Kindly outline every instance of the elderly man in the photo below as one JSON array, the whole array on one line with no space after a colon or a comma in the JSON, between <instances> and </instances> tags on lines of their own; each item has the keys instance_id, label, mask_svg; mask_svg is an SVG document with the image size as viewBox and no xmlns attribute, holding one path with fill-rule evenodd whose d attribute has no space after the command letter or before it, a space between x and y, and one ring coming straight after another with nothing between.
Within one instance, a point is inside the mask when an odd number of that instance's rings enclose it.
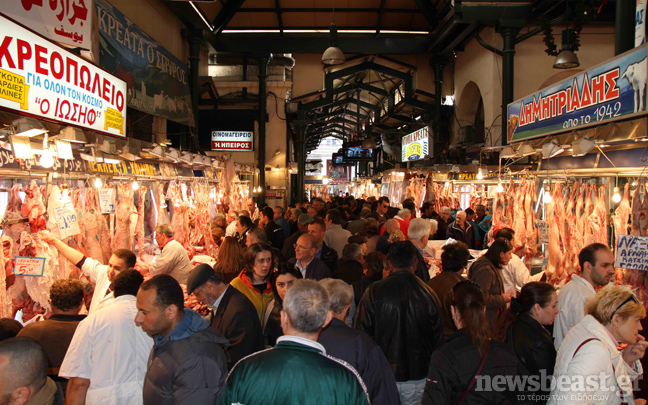
<instances>
[{"instance_id":1,"label":"elderly man","mask_svg":"<svg viewBox=\"0 0 648 405\"><path fill-rule=\"evenodd\" d=\"M338 269L334 273L334 277L343 281L349 284L352 284L361 279L364 273L362 248L359 244L353 243L349 243L344 247L343 252L342 259L340 259Z\"/></svg>"},{"instance_id":2,"label":"elderly man","mask_svg":"<svg viewBox=\"0 0 648 405\"><path fill-rule=\"evenodd\" d=\"M155 239L162 252L152 264L142 263L141 267L149 272L153 276L161 274L167 274L173 277L181 284L186 284L188 275L192 267L186 250L181 244L173 239L174 233L172 227L168 224L161 224L156 227L156 232Z\"/></svg>"},{"instance_id":3,"label":"elderly man","mask_svg":"<svg viewBox=\"0 0 648 405\"><path fill-rule=\"evenodd\" d=\"M226 223L225 216L221 213L217 213L214 218L210 225L210 229L213 241L220 247L222 240L225 236L226 232Z\"/></svg>"},{"instance_id":4,"label":"elderly man","mask_svg":"<svg viewBox=\"0 0 648 405\"><path fill-rule=\"evenodd\" d=\"M398 404L400 400L395 380L389 364L379 346L364 332L351 328L345 324L354 295L353 288L342 280L324 279L318 282L327 290L331 302L330 307L333 317L329 325L322 330L318 340L325 348L328 354L345 361L357 370L365 383L370 397L371 403L375 405L380 404L389 405Z\"/></svg>"},{"instance_id":5,"label":"elderly man","mask_svg":"<svg viewBox=\"0 0 648 405\"><path fill-rule=\"evenodd\" d=\"M313 201L312 206L316 211L316 215L321 217L322 218L326 217L326 212L327 212L325 203L323 199L319 198L315 198Z\"/></svg>"},{"instance_id":6,"label":"elderly man","mask_svg":"<svg viewBox=\"0 0 648 405\"><path fill-rule=\"evenodd\" d=\"M294 246L301 235L308 233L308 225L313 222L313 218L306 214L302 214L297 218L297 223L298 231L289 237L284 244L282 251L282 253L285 259L288 260L295 257L295 250Z\"/></svg>"},{"instance_id":7,"label":"elderly man","mask_svg":"<svg viewBox=\"0 0 648 405\"><path fill-rule=\"evenodd\" d=\"M408 232L410 220L412 219L412 214L410 210L406 208L399 210L397 215L392 219L397 221L399 225L399 229L402 231L406 238L408 238ZM383 227L383 233L384 231L384 225Z\"/></svg>"},{"instance_id":8,"label":"elderly man","mask_svg":"<svg viewBox=\"0 0 648 405\"><path fill-rule=\"evenodd\" d=\"M256 204L252 198L251 198L247 200L247 204L248 212L250 213L251 217L250 217L253 222L253 223L259 219L260 212L259 211L256 205Z\"/></svg>"},{"instance_id":9,"label":"elderly man","mask_svg":"<svg viewBox=\"0 0 648 405\"><path fill-rule=\"evenodd\" d=\"M387 196L383 196L378 199L378 203L374 212L370 216L377 220L381 227L387 220L387 212L390 206L390 202Z\"/></svg>"},{"instance_id":10,"label":"elderly man","mask_svg":"<svg viewBox=\"0 0 648 405\"><path fill-rule=\"evenodd\" d=\"M146 281L137 294L137 314L134 322L145 332L152 337L155 343L149 354L143 389L143 401L145 405L200 404L213 404L217 402L226 378L226 359L222 348L227 346L227 340L218 332L209 327L209 322L194 311L184 306L184 297L182 289L175 279L167 275L158 275Z\"/></svg>"},{"instance_id":11,"label":"elderly man","mask_svg":"<svg viewBox=\"0 0 648 405\"><path fill-rule=\"evenodd\" d=\"M328 246L324 241L326 229L326 226L323 220L319 218L315 218L308 226L308 233L313 236L314 236L317 250L315 257L321 260L329 269L332 272L336 271L338 266L338 255L336 251Z\"/></svg>"},{"instance_id":12,"label":"elderly man","mask_svg":"<svg viewBox=\"0 0 648 405\"><path fill-rule=\"evenodd\" d=\"M48 362L48 375L55 381L59 382L65 392L68 380L58 377L59 370L78 325L87 315L78 315L83 305L84 292L84 286L79 280L65 279L59 279L54 282L49 291L52 314L47 320L26 325L18 334L18 336L33 338L40 343L46 354Z\"/></svg>"},{"instance_id":13,"label":"elderly man","mask_svg":"<svg viewBox=\"0 0 648 405\"><path fill-rule=\"evenodd\" d=\"M332 277L330 269L321 261L315 257L316 249L316 240L311 234L304 234L298 238L295 248L296 257L289 260L288 263L294 265L302 274L303 278L318 280Z\"/></svg>"},{"instance_id":14,"label":"elderly man","mask_svg":"<svg viewBox=\"0 0 648 405\"><path fill-rule=\"evenodd\" d=\"M142 388L147 365L147 356L154 342L133 322L137 313L136 304L136 294L143 281L142 275L137 270L126 270L119 273L114 279L114 302L109 306L91 314L79 324L60 368L59 376L69 379L66 396L66 404L142 404Z\"/></svg>"},{"instance_id":15,"label":"elderly man","mask_svg":"<svg viewBox=\"0 0 648 405\"><path fill-rule=\"evenodd\" d=\"M271 207L264 207L260 214L259 221L259 228L263 229L266 235L267 241L275 248L280 250L283 246L284 240L284 232L281 226L278 225L274 220L274 213Z\"/></svg>"},{"instance_id":16,"label":"elderly man","mask_svg":"<svg viewBox=\"0 0 648 405\"><path fill-rule=\"evenodd\" d=\"M376 251L379 251L386 255L388 252L390 246L389 241L389 235L394 231L400 229L400 225L396 219L390 219L385 221L383 234L379 237L376 243Z\"/></svg>"},{"instance_id":17,"label":"elderly man","mask_svg":"<svg viewBox=\"0 0 648 405\"><path fill-rule=\"evenodd\" d=\"M15 337L0 342L0 400L2 404L10 405L17 404L27 404L44 405L61 404L63 400L63 394L57 387L56 383L47 376L47 359L41 347L35 340L25 337Z\"/></svg>"},{"instance_id":18,"label":"elderly man","mask_svg":"<svg viewBox=\"0 0 648 405\"><path fill-rule=\"evenodd\" d=\"M125 249L118 249L113 252L109 260L108 265L104 265L76 250L57 238L47 231L39 231L42 240L52 245L69 261L79 268L95 285L94 292L88 313L90 314L111 304L114 300L112 283L116 275L120 272L127 269L132 269L136 265L137 259L135 255L132 251Z\"/></svg>"},{"instance_id":19,"label":"elderly man","mask_svg":"<svg viewBox=\"0 0 648 405\"><path fill-rule=\"evenodd\" d=\"M237 236L236 222L237 222L238 217L238 213L235 211L230 211L227 215L227 220L228 224L225 231L225 236L229 236L233 237Z\"/></svg>"},{"instance_id":20,"label":"elderly man","mask_svg":"<svg viewBox=\"0 0 648 405\"><path fill-rule=\"evenodd\" d=\"M322 405L353 404L367 404L369 400L365 386L355 371L345 363L327 355L326 350L317 340L322 329L331 321L332 315L329 309L330 303L328 295L325 289L312 280L297 280L287 292L284 300L280 320L284 335L278 338L275 347L253 355L239 362L230 373L220 404L296 404L317 403Z\"/></svg>"},{"instance_id":21,"label":"elderly man","mask_svg":"<svg viewBox=\"0 0 648 405\"><path fill-rule=\"evenodd\" d=\"M430 287L413 274L416 268L416 249L410 241L394 242L387 257L387 271L389 275L384 279L371 284L362 297L356 318L355 326L369 335L381 348L391 366L397 382L402 404L420 404L432 353L441 344L443 336L442 309L437 296Z\"/></svg>"},{"instance_id":22,"label":"elderly man","mask_svg":"<svg viewBox=\"0 0 648 405\"><path fill-rule=\"evenodd\" d=\"M440 211L440 215L436 219L438 223L437 227L437 231L433 238L433 239L438 240L442 240L447 239L447 228L453 221L450 219L451 211L449 207L442 207Z\"/></svg>"},{"instance_id":23,"label":"elderly man","mask_svg":"<svg viewBox=\"0 0 648 405\"><path fill-rule=\"evenodd\" d=\"M342 224L343 220L340 211L336 209L332 209L327 212L325 221L326 227L325 235L323 240L326 244L337 252L338 257L342 257L343 249L347 244L348 238L352 236L350 232L342 228Z\"/></svg>"},{"instance_id":24,"label":"elderly man","mask_svg":"<svg viewBox=\"0 0 648 405\"><path fill-rule=\"evenodd\" d=\"M586 299L596 294L595 289L613 281L615 272L615 256L606 245L599 243L593 243L583 248L580 252L578 257L581 270L581 275L571 274L572 279L560 290L557 307L559 311L555 319L553 331L554 345L557 350L570 329L580 322L585 316L584 306Z\"/></svg>"},{"instance_id":25,"label":"elderly man","mask_svg":"<svg viewBox=\"0 0 648 405\"><path fill-rule=\"evenodd\" d=\"M222 273L216 273L208 264L200 264L191 272L187 286L188 294L194 293L199 300L212 309L211 327L221 333L229 342L227 366L229 371L240 359L263 348L262 330L256 308L248 298L235 288L225 282Z\"/></svg>"},{"instance_id":26,"label":"elderly man","mask_svg":"<svg viewBox=\"0 0 648 405\"><path fill-rule=\"evenodd\" d=\"M446 240L451 238L464 243L468 246L469 249L474 249L474 230L470 224L466 220L467 214L463 211L458 211L456 214L456 220L447 227L446 234Z\"/></svg>"},{"instance_id":27,"label":"elderly man","mask_svg":"<svg viewBox=\"0 0 648 405\"><path fill-rule=\"evenodd\" d=\"M273 208L273 219L278 226L282 227L284 240L282 242L284 242L290 235L290 225L284 217L284 211L282 207L278 206ZM281 247L278 248L281 249Z\"/></svg>"},{"instance_id":28,"label":"elderly man","mask_svg":"<svg viewBox=\"0 0 648 405\"><path fill-rule=\"evenodd\" d=\"M415 274L425 282L430 281L429 266L424 258L426 255L424 250L427 246L431 225L432 224L428 220L421 218L415 218L410 223L410 240L416 249L417 262Z\"/></svg>"}]
</instances>

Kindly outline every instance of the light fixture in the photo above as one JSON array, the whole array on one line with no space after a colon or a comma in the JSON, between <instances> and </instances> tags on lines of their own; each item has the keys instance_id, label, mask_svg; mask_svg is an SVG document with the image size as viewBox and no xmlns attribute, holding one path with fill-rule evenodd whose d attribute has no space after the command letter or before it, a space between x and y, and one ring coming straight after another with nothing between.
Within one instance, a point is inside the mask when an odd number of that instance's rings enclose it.
<instances>
[{"instance_id":1,"label":"light fixture","mask_svg":"<svg viewBox=\"0 0 648 405\"><path fill-rule=\"evenodd\" d=\"M85 134L82 130L72 126L68 126L59 132L58 137L59 140L65 141L73 143L80 143L85 144L87 141Z\"/></svg>"},{"instance_id":2,"label":"light fixture","mask_svg":"<svg viewBox=\"0 0 648 405\"><path fill-rule=\"evenodd\" d=\"M31 159L33 156L33 151L32 151L29 139L21 137L15 135L11 135L10 138L11 144L15 159Z\"/></svg>"},{"instance_id":3,"label":"light fixture","mask_svg":"<svg viewBox=\"0 0 648 405\"><path fill-rule=\"evenodd\" d=\"M33 118L29 117L23 117L13 121L11 125L15 127L15 133L17 136L30 137L37 136L42 134L48 132L39 121Z\"/></svg>"},{"instance_id":4,"label":"light fixture","mask_svg":"<svg viewBox=\"0 0 648 405\"><path fill-rule=\"evenodd\" d=\"M329 182L329 178L327 177L323 177L322 180L322 184L327 185Z\"/></svg>"},{"instance_id":5,"label":"light fixture","mask_svg":"<svg viewBox=\"0 0 648 405\"><path fill-rule=\"evenodd\" d=\"M148 153L156 157L160 158L164 158L165 156L165 152L162 146L160 145L156 145L154 148L149 150Z\"/></svg>"},{"instance_id":6,"label":"light fixture","mask_svg":"<svg viewBox=\"0 0 648 405\"><path fill-rule=\"evenodd\" d=\"M113 156L111 157L104 155L103 157L99 158L97 158L107 164L119 164L123 161L119 159L118 160L117 156Z\"/></svg>"},{"instance_id":7,"label":"light fixture","mask_svg":"<svg viewBox=\"0 0 648 405\"><path fill-rule=\"evenodd\" d=\"M137 180L134 180L131 186L132 190L136 191L137 189L138 191L139 185L138 183Z\"/></svg>"},{"instance_id":8,"label":"light fixture","mask_svg":"<svg viewBox=\"0 0 648 405\"><path fill-rule=\"evenodd\" d=\"M166 158L170 160L174 163L177 163L179 160L180 155L178 151L172 148L171 148L169 149L168 149L165 155Z\"/></svg>"},{"instance_id":9,"label":"light fixture","mask_svg":"<svg viewBox=\"0 0 648 405\"><path fill-rule=\"evenodd\" d=\"M97 188L101 188L103 184L100 178L98 177L97 177L94 182L94 186Z\"/></svg>"},{"instance_id":10,"label":"light fixture","mask_svg":"<svg viewBox=\"0 0 648 405\"><path fill-rule=\"evenodd\" d=\"M104 139L101 145L98 146L98 150L99 150L104 153L115 154L117 153L117 149L116 144L115 142L108 139Z\"/></svg>"},{"instance_id":11,"label":"light fixture","mask_svg":"<svg viewBox=\"0 0 648 405\"><path fill-rule=\"evenodd\" d=\"M524 157L532 155L536 153L535 149L529 144L525 143L523 144L522 144L517 152L517 156Z\"/></svg>"},{"instance_id":12,"label":"light fixture","mask_svg":"<svg viewBox=\"0 0 648 405\"><path fill-rule=\"evenodd\" d=\"M67 184L63 184L62 187L61 196L59 200L59 202L63 204L71 202L71 198L69 194L69 191L67 187Z\"/></svg>"},{"instance_id":13,"label":"light fixture","mask_svg":"<svg viewBox=\"0 0 648 405\"><path fill-rule=\"evenodd\" d=\"M337 26L333 23L329 26L330 32L330 41L329 48L327 48L322 56L321 62L325 65L339 65L345 63L345 57L341 49L337 47Z\"/></svg>"},{"instance_id":14,"label":"light fixture","mask_svg":"<svg viewBox=\"0 0 648 405\"><path fill-rule=\"evenodd\" d=\"M505 158L513 158L517 156L515 150L510 146L505 146L500 152L500 159Z\"/></svg>"},{"instance_id":15,"label":"light fixture","mask_svg":"<svg viewBox=\"0 0 648 405\"><path fill-rule=\"evenodd\" d=\"M277 172L280 171L280 168L278 164L275 168L276 173Z\"/></svg>"},{"instance_id":16,"label":"light fixture","mask_svg":"<svg viewBox=\"0 0 648 405\"><path fill-rule=\"evenodd\" d=\"M622 198L620 192L619 187L614 187L614 191L612 200L614 201L612 202L618 203L620 202Z\"/></svg>"},{"instance_id":17,"label":"light fixture","mask_svg":"<svg viewBox=\"0 0 648 405\"><path fill-rule=\"evenodd\" d=\"M293 168L290 166L288 169L289 173L293 173Z\"/></svg>"},{"instance_id":18,"label":"light fixture","mask_svg":"<svg viewBox=\"0 0 648 405\"><path fill-rule=\"evenodd\" d=\"M554 140L551 141L542 145L542 150L543 158L546 159L553 157L563 152L565 150Z\"/></svg>"},{"instance_id":19,"label":"light fixture","mask_svg":"<svg viewBox=\"0 0 648 405\"><path fill-rule=\"evenodd\" d=\"M484 178L483 173L483 171L481 167L479 167L476 178L479 180L482 180Z\"/></svg>"},{"instance_id":20,"label":"light fixture","mask_svg":"<svg viewBox=\"0 0 648 405\"><path fill-rule=\"evenodd\" d=\"M500 193L504 192L504 189L501 182L499 182L497 187L496 190L499 194Z\"/></svg>"},{"instance_id":21,"label":"light fixture","mask_svg":"<svg viewBox=\"0 0 648 405\"><path fill-rule=\"evenodd\" d=\"M370 136L363 140L362 145L361 144L362 149L374 149L378 146L372 136Z\"/></svg>"},{"instance_id":22,"label":"light fixture","mask_svg":"<svg viewBox=\"0 0 648 405\"><path fill-rule=\"evenodd\" d=\"M213 159L212 164L213 167L215 168L219 168L220 166L220 161L216 159Z\"/></svg>"},{"instance_id":23,"label":"light fixture","mask_svg":"<svg viewBox=\"0 0 648 405\"><path fill-rule=\"evenodd\" d=\"M73 154L71 144L68 142L57 139L55 142L56 146L56 150L57 156L60 159L73 159Z\"/></svg>"},{"instance_id":24,"label":"light fixture","mask_svg":"<svg viewBox=\"0 0 648 405\"><path fill-rule=\"evenodd\" d=\"M596 141L591 140L587 137L583 137L583 138L572 141L572 156L576 157L579 156L583 156L590 152L594 148L596 147Z\"/></svg>"},{"instance_id":25,"label":"light fixture","mask_svg":"<svg viewBox=\"0 0 648 405\"><path fill-rule=\"evenodd\" d=\"M53 154L52 152L48 150L44 150L44 151L40 158L39 159L39 164L44 168L51 168L54 164L55 163Z\"/></svg>"},{"instance_id":26,"label":"light fixture","mask_svg":"<svg viewBox=\"0 0 648 405\"><path fill-rule=\"evenodd\" d=\"M179 159L182 162L190 165L193 164L193 155L189 152L185 151L180 154Z\"/></svg>"},{"instance_id":27,"label":"light fixture","mask_svg":"<svg viewBox=\"0 0 648 405\"><path fill-rule=\"evenodd\" d=\"M557 69L566 69L575 68L581 65L576 55L573 51L570 44L570 35L574 31L570 29L566 29L562 31L562 50L557 56L553 67ZM577 33L574 35L578 35Z\"/></svg>"},{"instance_id":28,"label":"light fixture","mask_svg":"<svg viewBox=\"0 0 648 405\"><path fill-rule=\"evenodd\" d=\"M544 203L550 203L552 201L552 197L549 190L545 190L543 198Z\"/></svg>"},{"instance_id":29,"label":"light fixture","mask_svg":"<svg viewBox=\"0 0 648 405\"><path fill-rule=\"evenodd\" d=\"M549 203L552 201L552 197L550 192L551 186L551 182L546 180L543 183L543 191L544 189L543 198L543 202L545 203Z\"/></svg>"},{"instance_id":30,"label":"light fixture","mask_svg":"<svg viewBox=\"0 0 648 405\"><path fill-rule=\"evenodd\" d=\"M140 155L141 148L138 148L139 144L132 144L137 141L135 141L131 138L129 138L126 144L119 153L119 156L127 160L134 161L142 159Z\"/></svg>"}]
</instances>

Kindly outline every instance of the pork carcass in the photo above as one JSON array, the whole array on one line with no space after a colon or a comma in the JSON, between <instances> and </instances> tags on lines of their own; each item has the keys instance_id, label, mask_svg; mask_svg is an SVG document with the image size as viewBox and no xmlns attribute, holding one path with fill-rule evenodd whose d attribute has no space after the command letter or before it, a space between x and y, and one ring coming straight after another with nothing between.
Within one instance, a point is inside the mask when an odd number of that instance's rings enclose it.
<instances>
[{"instance_id":1,"label":"pork carcass","mask_svg":"<svg viewBox=\"0 0 648 405\"><path fill-rule=\"evenodd\" d=\"M147 189L144 185L139 188L138 214L138 218L136 223L135 240L135 244L137 248L140 258L142 258L144 253L144 248L145 240L144 242L145 232L144 224L145 220L145 200Z\"/></svg>"},{"instance_id":2,"label":"pork carcass","mask_svg":"<svg viewBox=\"0 0 648 405\"><path fill-rule=\"evenodd\" d=\"M607 245L607 218L605 202L605 186L601 186L597 194L596 190L596 186L593 186L595 198L592 213L588 218L588 223L592 233L592 240L590 243L599 242Z\"/></svg>"},{"instance_id":3,"label":"pork carcass","mask_svg":"<svg viewBox=\"0 0 648 405\"><path fill-rule=\"evenodd\" d=\"M611 218L612 222L613 221L616 237L615 247L617 244L619 235L628 235L628 226L630 215L631 209L629 199L629 183L626 183L624 189L624 194L622 199Z\"/></svg>"},{"instance_id":4,"label":"pork carcass","mask_svg":"<svg viewBox=\"0 0 648 405\"><path fill-rule=\"evenodd\" d=\"M566 256L565 261L565 269L568 274L573 274L578 272L578 251L576 250L577 230L575 226L576 216L575 208L576 204L576 197L579 187L575 184L574 184L565 212L566 229L565 236L565 252Z\"/></svg>"},{"instance_id":5,"label":"pork carcass","mask_svg":"<svg viewBox=\"0 0 648 405\"><path fill-rule=\"evenodd\" d=\"M35 257L40 257L45 259L45 267L42 277L24 276L18 276L15 278L26 278L25 283L28 294L32 299L48 312L52 311L49 301L49 291L52 284L58 278L56 269L57 265L58 256L52 249L49 244L41 240L38 234L32 236L27 232L22 232L20 242L20 251L22 256Z\"/></svg>"},{"instance_id":6,"label":"pork carcass","mask_svg":"<svg viewBox=\"0 0 648 405\"><path fill-rule=\"evenodd\" d=\"M32 232L37 232L40 230L46 229L46 223L44 216L46 209L42 201L42 196L40 188L33 179L31 184L25 187L24 191L25 193L25 200L21 207L21 211L24 216L28 218L30 226Z\"/></svg>"},{"instance_id":7,"label":"pork carcass","mask_svg":"<svg viewBox=\"0 0 648 405\"><path fill-rule=\"evenodd\" d=\"M538 231L536 225L536 215L534 210L534 206L537 200L536 187L534 180L527 180L527 190L524 195L525 226L526 240L524 256L524 261L527 267L531 268L531 262L537 253L538 235Z\"/></svg>"},{"instance_id":8,"label":"pork carcass","mask_svg":"<svg viewBox=\"0 0 648 405\"><path fill-rule=\"evenodd\" d=\"M119 249L132 249L132 238L130 226L131 222L131 215L134 208L133 203L133 191L128 183L121 182L117 184L117 206L115 212L115 230L112 243L113 251Z\"/></svg>"},{"instance_id":9,"label":"pork carcass","mask_svg":"<svg viewBox=\"0 0 648 405\"><path fill-rule=\"evenodd\" d=\"M515 232L513 242L514 249L517 251L523 250L527 241L526 232L526 223L524 203L525 195L528 191L528 183L523 181L517 189L514 195L512 228Z\"/></svg>"},{"instance_id":10,"label":"pork carcass","mask_svg":"<svg viewBox=\"0 0 648 405\"><path fill-rule=\"evenodd\" d=\"M552 200L548 205L546 213L546 217L549 221L549 241L546 273L548 281L560 286L566 281L564 277L564 260L562 246L564 239L564 231L565 223L563 198L560 184L555 182L552 196Z\"/></svg>"},{"instance_id":11,"label":"pork carcass","mask_svg":"<svg viewBox=\"0 0 648 405\"><path fill-rule=\"evenodd\" d=\"M20 186L19 184L15 184L11 189L7 207L4 216L5 223L3 231L3 235L10 237L13 241L12 256L18 256L20 236L23 231L29 230L29 225L26 218L22 213L21 206L22 208L22 201L19 194Z\"/></svg>"},{"instance_id":12,"label":"pork carcass","mask_svg":"<svg viewBox=\"0 0 648 405\"><path fill-rule=\"evenodd\" d=\"M157 186L157 204L158 212L156 225L159 224L169 224L170 222L166 201L166 195L164 192L164 184L160 182Z\"/></svg>"}]
</instances>

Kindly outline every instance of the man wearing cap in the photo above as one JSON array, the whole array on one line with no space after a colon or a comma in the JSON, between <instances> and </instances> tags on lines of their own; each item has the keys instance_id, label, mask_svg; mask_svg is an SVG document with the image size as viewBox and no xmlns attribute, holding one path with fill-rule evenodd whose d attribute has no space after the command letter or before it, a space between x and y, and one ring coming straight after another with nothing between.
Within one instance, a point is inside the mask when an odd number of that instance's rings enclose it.
<instances>
[{"instance_id":1,"label":"man wearing cap","mask_svg":"<svg viewBox=\"0 0 648 405\"><path fill-rule=\"evenodd\" d=\"M212 309L211 327L220 331L228 340L231 346L225 351L228 355L227 366L229 370L241 359L264 348L263 343L262 329L256 309L249 299L235 288L231 287L224 282L223 274L215 272L212 267L206 264L200 264L193 269L188 278L187 287L188 294L194 293L199 300Z\"/></svg>"},{"instance_id":2,"label":"man wearing cap","mask_svg":"<svg viewBox=\"0 0 648 405\"><path fill-rule=\"evenodd\" d=\"M313 218L307 214L302 214L297 218L297 223L298 231L289 237L284 244L282 251L282 253L285 259L288 260L295 257L295 250L294 246L301 235L308 233L308 225L313 222Z\"/></svg>"}]
</instances>

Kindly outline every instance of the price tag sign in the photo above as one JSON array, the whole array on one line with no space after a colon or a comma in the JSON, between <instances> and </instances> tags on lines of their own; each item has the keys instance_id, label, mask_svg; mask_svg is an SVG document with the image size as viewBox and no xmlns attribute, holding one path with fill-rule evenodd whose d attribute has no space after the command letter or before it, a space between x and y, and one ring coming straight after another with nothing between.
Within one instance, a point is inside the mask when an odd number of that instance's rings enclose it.
<instances>
[{"instance_id":1,"label":"price tag sign","mask_svg":"<svg viewBox=\"0 0 648 405\"><path fill-rule=\"evenodd\" d=\"M101 188L97 191L99 191L99 197L100 207L102 214L110 214L115 213L115 188Z\"/></svg>"},{"instance_id":2,"label":"price tag sign","mask_svg":"<svg viewBox=\"0 0 648 405\"><path fill-rule=\"evenodd\" d=\"M73 210L66 206L55 207L56 220L62 239L67 238L67 237L80 234L80 229L77 220L76 214Z\"/></svg>"},{"instance_id":3,"label":"price tag sign","mask_svg":"<svg viewBox=\"0 0 648 405\"><path fill-rule=\"evenodd\" d=\"M45 258L37 257L31 257L15 256L15 265L13 271L14 274L18 276L27 276L42 277L44 272Z\"/></svg>"},{"instance_id":4,"label":"price tag sign","mask_svg":"<svg viewBox=\"0 0 648 405\"><path fill-rule=\"evenodd\" d=\"M549 225L547 221L542 220L538 220L537 222L537 226L539 231L540 242L544 244L548 244L549 242Z\"/></svg>"},{"instance_id":5,"label":"price tag sign","mask_svg":"<svg viewBox=\"0 0 648 405\"><path fill-rule=\"evenodd\" d=\"M648 269L648 237L643 237L628 235L618 235L618 239L616 253L615 267L626 269L642 270L647 271Z\"/></svg>"}]
</instances>

